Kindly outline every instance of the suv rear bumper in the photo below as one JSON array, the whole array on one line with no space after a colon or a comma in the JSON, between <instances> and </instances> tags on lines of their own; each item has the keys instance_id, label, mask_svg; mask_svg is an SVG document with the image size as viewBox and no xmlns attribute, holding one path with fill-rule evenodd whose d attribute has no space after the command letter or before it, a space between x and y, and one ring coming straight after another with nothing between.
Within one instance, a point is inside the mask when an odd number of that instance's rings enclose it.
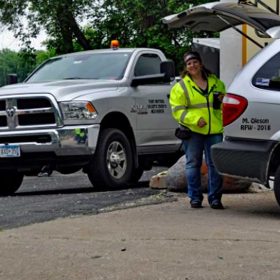
<instances>
[{"instance_id":1,"label":"suv rear bumper","mask_svg":"<svg viewBox=\"0 0 280 280\"><path fill-rule=\"evenodd\" d=\"M212 150L212 157L215 165L219 173L229 176L235 177L239 177L263 184L267 184L268 180L268 171L271 154L274 147L278 142L270 140L263 140L241 139L228 138L223 142L213 145Z\"/></svg>"}]
</instances>

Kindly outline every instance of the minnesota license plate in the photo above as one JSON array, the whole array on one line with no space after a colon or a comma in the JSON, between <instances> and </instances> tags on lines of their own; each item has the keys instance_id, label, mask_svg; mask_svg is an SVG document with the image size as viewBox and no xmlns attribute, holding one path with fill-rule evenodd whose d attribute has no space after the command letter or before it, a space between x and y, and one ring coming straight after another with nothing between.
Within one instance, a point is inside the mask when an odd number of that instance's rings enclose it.
<instances>
[{"instance_id":1,"label":"minnesota license plate","mask_svg":"<svg viewBox=\"0 0 280 280\"><path fill-rule=\"evenodd\" d=\"M0 158L5 158L16 157L20 157L20 146L18 145L4 145L0 146Z\"/></svg>"}]
</instances>

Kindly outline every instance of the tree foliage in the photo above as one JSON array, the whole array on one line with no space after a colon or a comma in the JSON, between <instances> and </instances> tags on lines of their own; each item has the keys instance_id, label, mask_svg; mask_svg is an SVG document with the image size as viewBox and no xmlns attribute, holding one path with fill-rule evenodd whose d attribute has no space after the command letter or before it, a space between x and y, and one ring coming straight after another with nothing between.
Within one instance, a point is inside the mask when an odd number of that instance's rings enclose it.
<instances>
[{"instance_id":1,"label":"tree foliage","mask_svg":"<svg viewBox=\"0 0 280 280\"><path fill-rule=\"evenodd\" d=\"M73 41L75 38L85 50L91 48L78 23L79 19L81 19L92 1L88 0L32 0L28 1L22 0L0 0L0 21L9 26L9 28L15 32L16 36L20 38L25 43L27 48L30 47L30 37L36 37L43 26L49 36L56 41L55 47L58 53L65 53L73 51ZM27 28L21 20L24 15L28 22Z\"/></svg>"},{"instance_id":2,"label":"tree foliage","mask_svg":"<svg viewBox=\"0 0 280 280\"><path fill-rule=\"evenodd\" d=\"M189 49L194 34L184 28L179 30L170 30L162 23L161 19L167 15L183 11L192 5L196 5L207 2L207 0L191 0L187 1L175 0L60 0L0 0L0 21L5 24L22 40L24 47L24 55L26 59L29 54L31 61L34 55L34 51L31 47L30 37L36 37L42 28L46 30L48 37L46 44L48 50L52 50L52 54L59 54L83 50L105 48L109 47L111 39L118 39L121 43L121 47L149 47L161 49L167 56L175 61L179 67L184 52ZM27 28L21 20L24 15L28 22ZM82 27L82 23L86 22L86 26Z\"/></svg>"},{"instance_id":3,"label":"tree foliage","mask_svg":"<svg viewBox=\"0 0 280 280\"><path fill-rule=\"evenodd\" d=\"M4 49L0 51L0 87L8 83L7 79L8 75L12 74L16 74L19 82L21 82L40 64L47 59L55 55L55 51L53 49L48 51L36 51L31 53L24 51L16 52L8 49Z\"/></svg>"},{"instance_id":4,"label":"tree foliage","mask_svg":"<svg viewBox=\"0 0 280 280\"><path fill-rule=\"evenodd\" d=\"M105 0L103 1L95 1L91 15L93 15L88 19L95 31L94 35L94 39L96 46L107 47L111 39L119 39L122 46L129 47L145 47L160 48L170 58L174 60L178 65L182 60L183 53L191 46L193 35L190 31L183 28L179 30L170 30L163 24L161 19L167 15L180 12L190 7L190 5L195 5L208 2L205 0L195 0L191 1L171 0Z\"/></svg>"}]
</instances>

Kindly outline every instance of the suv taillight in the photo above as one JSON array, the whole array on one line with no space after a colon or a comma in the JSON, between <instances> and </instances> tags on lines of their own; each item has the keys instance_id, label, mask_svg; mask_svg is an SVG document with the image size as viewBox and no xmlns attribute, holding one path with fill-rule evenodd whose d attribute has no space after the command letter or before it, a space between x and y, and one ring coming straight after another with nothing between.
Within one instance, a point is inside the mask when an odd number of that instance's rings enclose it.
<instances>
[{"instance_id":1,"label":"suv taillight","mask_svg":"<svg viewBox=\"0 0 280 280\"><path fill-rule=\"evenodd\" d=\"M247 99L241 96L229 93L227 93L223 100L223 125L226 126L233 122L234 121L244 112L247 107L248 103Z\"/></svg>"}]
</instances>

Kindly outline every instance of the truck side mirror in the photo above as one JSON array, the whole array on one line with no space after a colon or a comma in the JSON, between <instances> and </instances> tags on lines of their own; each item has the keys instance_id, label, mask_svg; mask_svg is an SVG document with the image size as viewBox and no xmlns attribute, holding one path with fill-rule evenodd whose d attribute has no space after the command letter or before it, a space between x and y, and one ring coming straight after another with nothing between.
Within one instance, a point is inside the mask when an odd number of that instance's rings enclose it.
<instances>
[{"instance_id":1,"label":"truck side mirror","mask_svg":"<svg viewBox=\"0 0 280 280\"><path fill-rule=\"evenodd\" d=\"M172 60L169 60L161 62L160 67L160 72L165 74L164 80L166 81L164 82L169 82L174 80L175 78L175 65L173 61Z\"/></svg>"},{"instance_id":2,"label":"truck side mirror","mask_svg":"<svg viewBox=\"0 0 280 280\"><path fill-rule=\"evenodd\" d=\"M7 75L7 84L14 84L18 82L17 74L11 74L13 73Z\"/></svg>"}]
</instances>

